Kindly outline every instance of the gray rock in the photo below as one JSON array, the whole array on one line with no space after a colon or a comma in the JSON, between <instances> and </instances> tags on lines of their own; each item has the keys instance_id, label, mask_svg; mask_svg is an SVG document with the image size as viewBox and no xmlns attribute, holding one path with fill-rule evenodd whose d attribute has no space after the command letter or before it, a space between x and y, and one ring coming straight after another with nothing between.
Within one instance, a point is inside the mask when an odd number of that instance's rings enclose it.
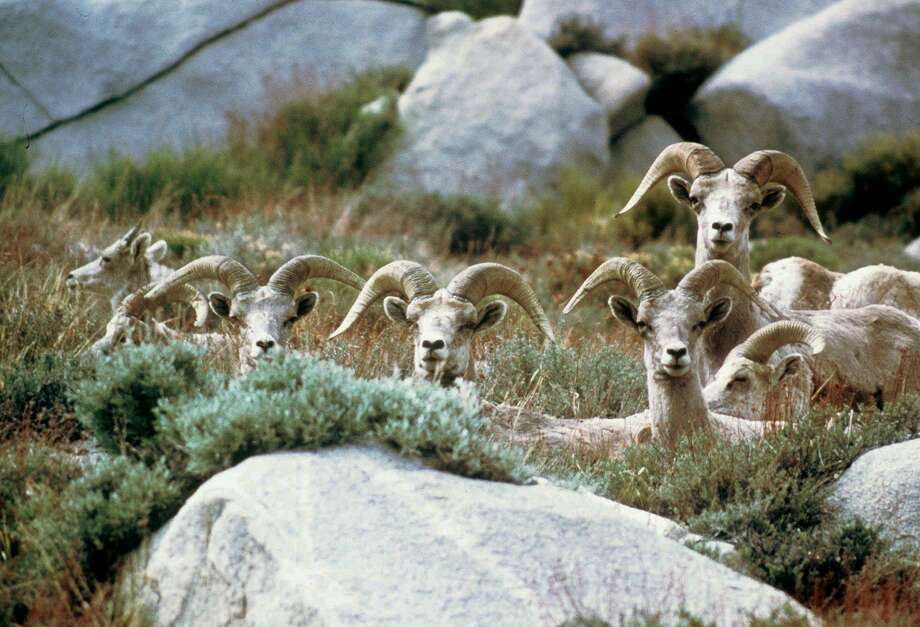
<instances>
[{"instance_id":1,"label":"gray rock","mask_svg":"<svg viewBox=\"0 0 920 627\"><path fill-rule=\"evenodd\" d=\"M369 0L336 0L325 2L298 2L290 4L207 46L166 75L127 98L42 136L36 143L43 162L60 161L80 169L114 148L130 156L141 156L158 147L182 147L221 140L227 131L227 113L250 115L263 110L269 99L291 81L303 81L310 85L327 85L342 81L355 72L383 66L417 67L424 55L426 16L416 9Z\"/></svg>"},{"instance_id":2,"label":"gray rock","mask_svg":"<svg viewBox=\"0 0 920 627\"><path fill-rule=\"evenodd\" d=\"M595 496L546 485L518 486L466 479L436 471L381 449L348 447L308 453L283 453L253 458L208 480L134 560L128 582L157 625L280 625L297 624L402 625L554 625L579 613L592 613L616 622L639 611L659 613L669 625L680 607L719 625L747 624L751 614L764 615L786 603L803 612L788 596L716 563L669 538L676 526L670 521Z\"/></svg>"},{"instance_id":3,"label":"gray rock","mask_svg":"<svg viewBox=\"0 0 920 627\"><path fill-rule=\"evenodd\" d=\"M52 121L50 117L38 102L0 70L0 137L4 138L25 136L33 130L44 127Z\"/></svg>"},{"instance_id":4,"label":"gray rock","mask_svg":"<svg viewBox=\"0 0 920 627\"><path fill-rule=\"evenodd\" d=\"M614 140L611 148L610 169L614 176L623 176L642 177L662 150L670 144L682 141L680 137L668 124L664 119L658 116L648 116L642 122L623 133L620 137Z\"/></svg>"},{"instance_id":5,"label":"gray rock","mask_svg":"<svg viewBox=\"0 0 920 627\"><path fill-rule=\"evenodd\" d=\"M405 132L393 158L389 160L375 184L385 188L500 197L507 205L523 199L532 193L552 185L556 172L566 165L598 170L607 160L607 126L602 108L586 95L565 63L543 42L508 17L494 17L474 23L456 14L443 14L432 19L428 56L399 102L399 113Z\"/></svg>"},{"instance_id":6,"label":"gray rock","mask_svg":"<svg viewBox=\"0 0 920 627\"><path fill-rule=\"evenodd\" d=\"M833 491L831 502L845 514L861 519L869 524L879 526L884 534L898 545L920 548L920 438L875 449L860 456L840 478Z\"/></svg>"},{"instance_id":7,"label":"gray rock","mask_svg":"<svg viewBox=\"0 0 920 627\"><path fill-rule=\"evenodd\" d=\"M729 163L759 148L773 148L787 151L800 161L808 174L839 159L869 137L881 133L899 133L917 127L920 104L920 66L915 61L920 55L920 4L915 0L885 0L877 2L845 0L810 18L797 23L741 53L712 77L695 97L696 126L703 139Z\"/></svg>"},{"instance_id":8,"label":"gray rock","mask_svg":"<svg viewBox=\"0 0 920 627\"><path fill-rule=\"evenodd\" d=\"M629 0L525 0L519 18L522 24L543 38L548 39L566 18L574 15L590 20L601 26L605 34L610 38L624 37L628 40L634 40L646 32L656 32L663 35L675 30L693 27L716 27L728 24L736 25L744 35L752 41L757 41L800 19L815 13L836 0L760 0L754 3L743 0L723 0L719 2L708 0L651 0L640 2Z\"/></svg>"},{"instance_id":9,"label":"gray rock","mask_svg":"<svg viewBox=\"0 0 920 627\"><path fill-rule=\"evenodd\" d=\"M611 136L615 136L641 120L645 113L644 103L645 97L651 85L651 80L649 76L623 59L612 56L594 53L579 53L568 58L567 63L586 92L603 107L608 119L608 131Z\"/></svg>"},{"instance_id":10,"label":"gray rock","mask_svg":"<svg viewBox=\"0 0 920 627\"><path fill-rule=\"evenodd\" d=\"M905 247L904 254L913 259L920 261L920 238L917 238Z\"/></svg>"}]
</instances>

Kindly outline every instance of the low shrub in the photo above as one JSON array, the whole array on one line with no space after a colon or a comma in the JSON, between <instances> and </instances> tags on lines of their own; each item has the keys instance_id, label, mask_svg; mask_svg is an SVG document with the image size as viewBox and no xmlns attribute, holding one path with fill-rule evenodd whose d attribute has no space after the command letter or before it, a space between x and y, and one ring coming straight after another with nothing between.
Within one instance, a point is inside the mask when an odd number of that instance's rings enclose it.
<instances>
[{"instance_id":1,"label":"low shrub","mask_svg":"<svg viewBox=\"0 0 920 627\"><path fill-rule=\"evenodd\" d=\"M555 416L582 418L603 416L617 417L639 412L647 403L645 375L643 366L635 357L624 353L616 346L587 347L583 349L565 348L555 345L542 348L521 336L502 343L489 357L489 375L483 386L490 401L531 407Z\"/></svg>"},{"instance_id":2,"label":"low shrub","mask_svg":"<svg viewBox=\"0 0 920 627\"><path fill-rule=\"evenodd\" d=\"M15 363L0 365L0 440L27 431L34 434L52 432L55 436L74 437L79 436L79 426L72 413L73 405L67 394L70 382L76 377L81 377L82 368L75 358L53 353L46 353L39 355L28 355Z\"/></svg>"},{"instance_id":3,"label":"low shrub","mask_svg":"<svg viewBox=\"0 0 920 627\"><path fill-rule=\"evenodd\" d=\"M25 177L30 165L30 156L27 142L8 140L0 137L0 198L2 198L7 188L12 184Z\"/></svg>"},{"instance_id":4,"label":"low shrub","mask_svg":"<svg viewBox=\"0 0 920 627\"><path fill-rule=\"evenodd\" d=\"M625 44L622 38L611 39L606 36L602 26L591 20L577 15L573 15L560 21L557 28L548 41L549 45L563 58L582 52L592 52L621 57L625 56Z\"/></svg>"}]
</instances>

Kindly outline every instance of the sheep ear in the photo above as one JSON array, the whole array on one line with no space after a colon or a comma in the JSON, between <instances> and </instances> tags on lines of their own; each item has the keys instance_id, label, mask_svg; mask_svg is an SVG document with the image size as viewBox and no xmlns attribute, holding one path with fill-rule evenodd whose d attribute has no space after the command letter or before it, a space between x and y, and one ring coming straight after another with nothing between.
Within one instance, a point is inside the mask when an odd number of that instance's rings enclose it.
<instances>
[{"instance_id":1,"label":"sheep ear","mask_svg":"<svg viewBox=\"0 0 920 627\"><path fill-rule=\"evenodd\" d=\"M385 314L391 321L406 324L410 324L410 323L406 315L406 308L408 307L408 303L399 297L391 296L387 296L383 302L383 306Z\"/></svg>"},{"instance_id":2,"label":"sheep ear","mask_svg":"<svg viewBox=\"0 0 920 627\"><path fill-rule=\"evenodd\" d=\"M732 308L732 299L729 297L722 297L709 304L706 309L706 318L705 325L707 326L719 323L726 319L730 313Z\"/></svg>"},{"instance_id":3,"label":"sheep ear","mask_svg":"<svg viewBox=\"0 0 920 627\"><path fill-rule=\"evenodd\" d=\"M763 188L763 198L761 204L761 210L763 211L771 209L781 204L785 197L786 187L777 183L768 183Z\"/></svg>"},{"instance_id":4,"label":"sheep ear","mask_svg":"<svg viewBox=\"0 0 920 627\"><path fill-rule=\"evenodd\" d=\"M799 372L804 362L803 356L797 352L784 357L773 369L773 384L777 384L783 380L788 376L794 376Z\"/></svg>"},{"instance_id":5,"label":"sheep ear","mask_svg":"<svg viewBox=\"0 0 920 627\"><path fill-rule=\"evenodd\" d=\"M501 322L505 317L507 312L507 304L500 301L495 301L487 305L481 310L477 324L474 330L475 333L479 333L495 326Z\"/></svg>"},{"instance_id":6,"label":"sheep ear","mask_svg":"<svg viewBox=\"0 0 920 627\"><path fill-rule=\"evenodd\" d=\"M149 261L157 262L163 259L167 251L167 243L163 240L159 240L147 248L146 255Z\"/></svg>"},{"instance_id":7,"label":"sheep ear","mask_svg":"<svg viewBox=\"0 0 920 627\"><path fill-rule=\"evenodd\" d=\"M614 317L618 320L632 327L633 329L638 330L637 315L637 310L635 306L631 301L624 297L613 295L608 300L608 306Z\"/></svg>"},{"instance_id":8,"label":"sheep ear","mask_svg":"<svg viewBox=\"0 0 920 627\"><path fill-rule=\"evenodd\" d=\"M689 207L691 206L690 198L691 182L679 175L670 175L667 181L669 189L673 197L679 202Z\"/></svg>"},{"instance_id":9,"label":"sheep ear","mask_svg":"<svg viewBox=\"0 0 920 627\"><path fill-rule=\"evenodd\" d=\"M146 252L151 242L152 238L151 233L145 233L138 235L130 244L131 257L136 260L140 258L140 256Z\"/></svg>"},{"instance_id":10,"label":"sheep ear","mask_svg":"<svg viewBox=\"0 0 920 627\"><path fill-rule=\"evenodd\" d=\"M227 318L230 314L231 303L230 299L220 292L211 292L208 296L209 305L213 313L219 317L223 318Z\"/></svg>"},{"instance_id":11,"label":"sheep ear","mask_svg":"<svg viewBox=\"0 0 920 627\"><path fill-rule=\"evenodd\" d=\"M319 294L316 292L310 291L299 297L296 302L296 315L298 319L307 315L313 311L319 300Z\"/></svg>"}]
</instances>

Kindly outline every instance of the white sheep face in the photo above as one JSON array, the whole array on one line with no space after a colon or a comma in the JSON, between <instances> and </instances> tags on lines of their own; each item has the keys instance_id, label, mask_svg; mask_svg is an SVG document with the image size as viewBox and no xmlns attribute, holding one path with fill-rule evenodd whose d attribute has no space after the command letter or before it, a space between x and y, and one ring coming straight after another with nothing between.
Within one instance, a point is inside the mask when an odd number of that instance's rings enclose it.
<instances>
[{"instance_id":1,"label":"white sheep face","mask_svg":"<svg viewBox=\"0 0 920 627\"><path fill-rule=\"evenodd\" d=\"M146 273L149 264L158 262L165 255L167 248L165 241L159 241L151 245L151 233L141 233L128 242L124 236L104 249L96 259L70 272L66 278L66 286L72 290L82 289L94 293L111 296L136 284L142 284L147 280Z\"/></svg>"},{"instance_id":2,"label":"white sheep face","mask_svg":"<svg viewBox=\"0 0 920 627\"><path fill-rule=\"evenodd\" d=\"M628 299L620 296L611 296L608 304L614 316L632 328L642 337L644 344L644 360L646 371L656 378L684 378L692 372L695 346L705 328L722 322L731 311L731 298L723 297L705 305L694 296L680 290L675 289L641 301L638 308Z\"/></svg>"},{"instance_id":3,"label":"white sheep face","mask_svg":"<svg viewBox=\"0 0 920 627\"><path fill-rule=\"evenodd\" d=\"M283 351L286 347L294 324L313 311L320 297L316 292L307 292L296 299L265 286L263 286L252 292L239 294L233 300L218 292L212 292L208 297L211 309L216 315L229 321L238 338L240 366L242 371L251 370L260 360Z\"/></svg>"},{"instance_id":4,"label":"white sheep face","mask_svg":"<svg viewBox=\"0 0 920 627\"><path fill-rule=\"evenodd\" d=\"M681 203L689 207L697 214L698 222L697 247L705 247L709 259L724 259L729 261L741 251L748 249L750 224L757 216L781 203L785 195L785 186L775 183L768 183L762 187L729 167L716 174L699 176L692 183L680 175L673 175L668 178L668 185L673 196Z\"/></svg>"},{"instance_id":5,"label":"white sheep face","mask_svg":"<svg viewBox=\"0 0 920 627\"><path fill-rule=\"evenodd\" d=\"M804 358L801 354L795 353L787 355L776 364L762 364L742 356L732 351L712 382L704 388L704 397L708 406L712 411L749 420L764 420L781 417L777 413L781 408L788 407L791 396L795 391L792 386L787 386L803 368Z\"/></svg>"},{"instance_id":6,"label":"white sheep face","mask_svg":"<svg viewBox=\"0 0 920 627\"><path fill-rule=\"evenodd\" d=\"M499 301L488 304L480 311L469 301L440 289L433 296L417 297L410 304L394 295L384 299L384 310L389 319L409 325L412 331L414 346L414 376L448 384L468 373L470 366L470 347L473 336L500 323L506 315L508 305Z\"/></svg>"}]
</instances>

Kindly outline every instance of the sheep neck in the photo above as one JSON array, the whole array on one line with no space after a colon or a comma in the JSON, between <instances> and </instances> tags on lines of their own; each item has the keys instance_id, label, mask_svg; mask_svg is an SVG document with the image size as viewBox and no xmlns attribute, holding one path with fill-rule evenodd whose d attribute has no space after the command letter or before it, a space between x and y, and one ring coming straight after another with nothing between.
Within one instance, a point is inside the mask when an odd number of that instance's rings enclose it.
<instances>
[{"instance_id":1,"label":"sheep neck","mask_svg":"<svg viewBox=\"0 0 920 627\"><path fill-rule=\"evenodd\" d=\"M703 396L702 388L697 370L693 369L688 375L678 378L657 375L652 371L647 371L647 384L649 396L649 417L655 434L670 443L675 443L678 437L694 431L708 429L710 425L708 409Z\"/></svg>"}]
</instances>

